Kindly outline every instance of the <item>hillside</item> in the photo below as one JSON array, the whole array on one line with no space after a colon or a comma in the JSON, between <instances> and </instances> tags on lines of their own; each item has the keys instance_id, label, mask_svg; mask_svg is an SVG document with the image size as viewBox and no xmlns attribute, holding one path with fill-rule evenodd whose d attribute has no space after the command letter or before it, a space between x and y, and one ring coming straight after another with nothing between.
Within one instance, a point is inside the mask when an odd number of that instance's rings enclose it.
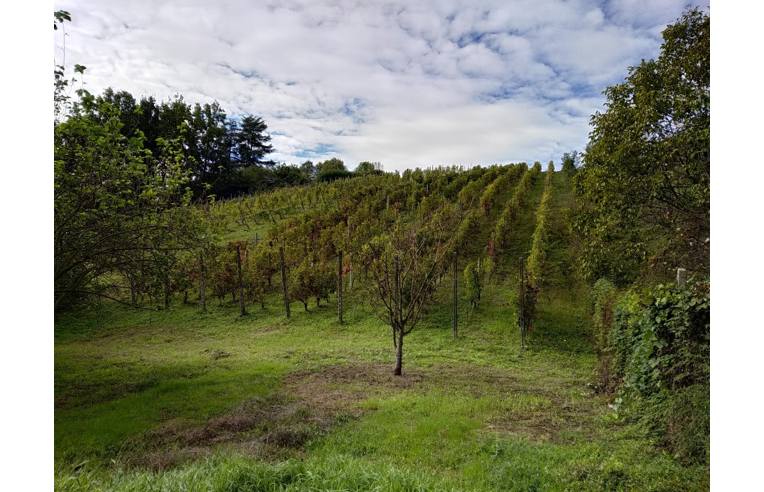
<instances>
[{"instance_id":1,"label":"hillside","mask_svg":"<svg viewBox=\"0 0 764 492\"><path fill-rule=\"evenodd\" d=\"M462 171L457 169L355 178L282 190L215 203L202 215L216 230L217 262L232 243L251 249L252 257L284 240L290 272L315 254L314 270L337 272L334 250L326 253L324 230L356 235L363 242L362 227L395 210L399 222L413 221L422 210L460 205L458 228L447 232L458 240L458 267L445 272L419 323L406 338L402 377L392 375L395 356L390 331L362 289L365 279L351 238L343 265L344 323L338 322L336 290L319 307L311 299L306 309L292 296L290 318L285 317L279 273L263 288L262 303L247 299L247 316L240 316L235 287L213 297L212 275L205 313L199 311L197 283L178 290L165 309L160 299L147 297L138 308L108 300L59 315L55 330L55 421L56 487L60 490L317 490L702 490L708 488L708 468L682 465L609 407L607 398L593 391L597 358L593 347L589 287L574 272L575 249L568 216L574 200L569 176L562 172L534 171L520 164ZM521 260L529 257L548 176L550 188L537 309L527 348L521 349L517 304ZM472 308L464 283L464 267L479 260L483 269L480 301ZM452 337L453 273L459 276L458 337ZM499 242L494 231L512 207L516 207ZM288 242L298 235L315 240L303 247ZM528 186L515 201L523 182Z\"/></svg>"}]
</instances>

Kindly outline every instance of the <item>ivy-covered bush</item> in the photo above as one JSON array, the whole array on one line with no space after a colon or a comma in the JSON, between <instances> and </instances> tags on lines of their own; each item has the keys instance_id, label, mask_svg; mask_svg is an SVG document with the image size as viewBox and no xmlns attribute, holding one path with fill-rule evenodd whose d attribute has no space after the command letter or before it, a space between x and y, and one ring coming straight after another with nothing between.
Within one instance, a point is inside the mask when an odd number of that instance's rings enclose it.
<instances>
[{"instance_id":1,"label":"ivy-covered bush","mask_svg":"<svg viewBox=\"0 0 764 492\"><path fill-rule=\"evenodd\" d=\"M709 378L710 304L707 285L695 283L684 288L673 285L660 285L647 294L643 307L634 305L633 300L625 305L619 303L617 315L615 343L615 350L625 365L624 384L641 395L651 395L663 389L673 390L697 384L707 383Z\"/></svg>"},{"instance_id":2,"label":"ivy-covered bush","mask_svg":"<svg viewBox=\"0 0 764 492\"><path fill-rule=\"evenodd\" d=\"M688 462L708 462L710 422L709 411L710 362L710 297L707 283L692 282L685 286L660 285L640 295L635 292L627 293L616 302L606 354L612 357L610 380L620 381L620 397L625 415L642 423L648 431L681 459ZM601 284L597 295L604 300L610 291L605 284ZM600 300L600 316L606 303Z\"/></svg>"}]
</instances>

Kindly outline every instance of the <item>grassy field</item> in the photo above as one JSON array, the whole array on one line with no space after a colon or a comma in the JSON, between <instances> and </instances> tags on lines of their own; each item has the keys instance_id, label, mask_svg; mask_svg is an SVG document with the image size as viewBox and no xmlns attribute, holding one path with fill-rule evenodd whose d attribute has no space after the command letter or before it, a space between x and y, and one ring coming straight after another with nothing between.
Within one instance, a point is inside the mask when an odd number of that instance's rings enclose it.
<instances>
[{"instance_id":1,"label":"grassy field","mask_svg":"<svg viewBox=\"0 0 764 492\"><path fill-rule=\"evenodd\" d=\"M294 302L291 319L284 318L278 297L270 298L264 311L251 306L249 316L239 319L237 305L215 305L204 315L193 305L175 305L168 311L136 310L106 302L58 318L55 336L55 423L56 489L63 490L697 490L708 489L708 469L682 466L646 439L638 428L621 421L604 399L589 388L596 362L589 338L588 293L564 266L571 261L569 248L557 247L551 256L550 280L539 301L539 317L527 350L521 351L512 303L516 274L509 261L487 288L479 308L472 310L462 301L459 339L451 337L448 281L430 311L404 343L404 377L392 376L394 354L390 330L353 291L346 299L345 324L337 323L335 302L306 312ZM567 181L559 174L555 180L553 242L568 244L562 212L568 204ZM533 211L541 192L540 179L521 222L511 258L524 254L533 226Z\"/></svg>"}]
</instances>

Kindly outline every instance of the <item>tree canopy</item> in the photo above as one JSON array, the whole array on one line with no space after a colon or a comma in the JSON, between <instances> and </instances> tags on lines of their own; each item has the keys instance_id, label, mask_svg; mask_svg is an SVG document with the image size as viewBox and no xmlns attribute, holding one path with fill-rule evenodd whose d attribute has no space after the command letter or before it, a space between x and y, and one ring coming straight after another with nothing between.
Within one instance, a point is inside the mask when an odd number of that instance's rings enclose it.
<instances>
[{"instance_id":1,"label":"tree canopy","mask_svg":"<svg viewBox=\"0 0 764 492\"><path fill-rule=\"evenodd\" d=\"M606 88L606 110L593 115L590 139L576 183L580 205L575 226L583 236L581 256L585 273L591 278L608 277L619 283L628 282L647 270L667 271L680 266L704 272L708 270L709 247L710 169L710 44L709 16L698 10L689 10L674 24L665 29L658 59L644 61L631 69L625 82Z\"/></svg>"},{"instance_id":2,"label":"tree canopy","mask_svg":"<svg viewBox=\"0 0 764 492\"><path fill-rule=\"evenodd\" d=\"M245 169L253 167L273 167L275 163L265 158L273 151L265 122L259 117L244 115L239 122L229 117L217 102L190 105L179 95L167 101L158 102L152 97L142 97L139 101L129 92L108 89L96 97L86 92L74 106L71 114L102 123L115 116L121 123L120 132L128 139L142 134L145 146L156 157L159 152L159 139L170 140L176 139L181 142L182 164L189 173L190 186L196 197L211 193L221 197L231 196L249 190L249 185L240 173Z\"/></svg>"}]
</instances>

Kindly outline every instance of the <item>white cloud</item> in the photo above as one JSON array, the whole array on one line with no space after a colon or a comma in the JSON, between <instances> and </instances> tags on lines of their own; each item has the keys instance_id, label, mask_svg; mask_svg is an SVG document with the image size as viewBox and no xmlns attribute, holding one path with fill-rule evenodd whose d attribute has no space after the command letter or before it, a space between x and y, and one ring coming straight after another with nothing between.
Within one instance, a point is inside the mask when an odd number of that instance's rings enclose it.
<instances>
[{"instance_id":1,"label":"white cloud","mask_svg":"<svg viewBox=\"0 0 764 492\"><path fill-rule=\"evenodd\" d=\"M566 143L577 140L586 130L588 115L574 116L559 114L550 106L540 106L533 102L518 102L507 100L491 104L477 105L462 105L401 117L395 111L383 110L379 120L368 125L368 132L363 135L348 137L345 142L346 153L354 160L361 160L372 154L390 169L401 169L412 166L489 164L548 159L568 150Z\"/></svg>"},{"instance_id":2,"label":"white cloud","mask_svg":"<svg viewBox=\"0 0 764 492\"><path fill-rule=\"evenodd\" d=\"M86 84L95 92L110 86L162 99L180 93L190 102L218 101L231 113L255 113L264 117L274 135L275 159L293 162L338 154L352 166L361 160L380 160L389 169L441 163L469 164L557 158L562 151L583 147L586 140L588 116L601 105L601 90L625 76L626 67L658 53L660 28L680 15L684 1L662 0L596 2L592 0L521 0L484 2L433 0L422 2L284 1L250 2L245 0L164 2L100 0L62 0L55 7L71 11L73 19L67 40L67 62L87 65Z\"/></svg>"}]
</instances>

